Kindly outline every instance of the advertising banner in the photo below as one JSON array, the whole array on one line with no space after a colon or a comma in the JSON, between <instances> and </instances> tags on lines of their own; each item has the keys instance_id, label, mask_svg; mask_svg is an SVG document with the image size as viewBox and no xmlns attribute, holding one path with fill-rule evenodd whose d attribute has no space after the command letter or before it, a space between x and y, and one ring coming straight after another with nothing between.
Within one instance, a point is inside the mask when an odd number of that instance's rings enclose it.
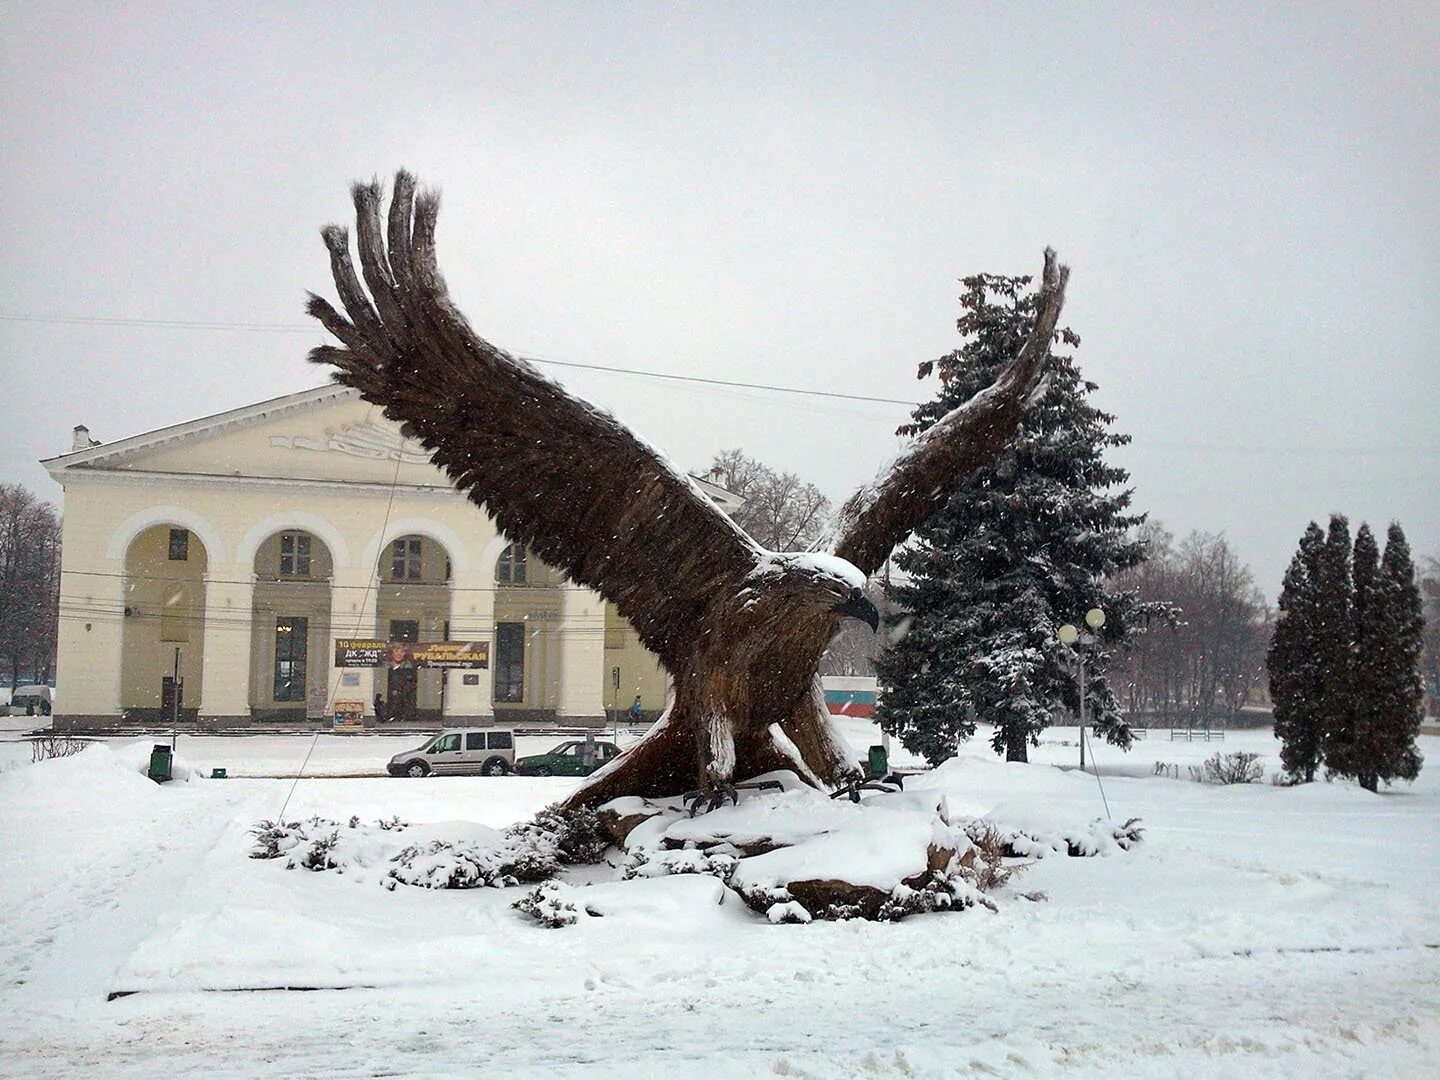
<instances>
[{"instance_id":1,"label":"advertising banner","mask_svg":"<svg viewBox=\"0 0 1440 1080\"><path fill-rule=\"evenodd\" d=\"M334 703L333 727L337 729L359 729L363 727L364 713L364 703L360 701L338 701Z\"/></svg>"},{"instance_id":2,"label":"advertising banner","mask_svg":"<svg viewBox=\"0 0 1440 1080\"><path fill-rule=\"evenodd\" d=\"M337 639L335 647L335 666L339 668L365 668L380 667L403 668L488 669L489 641L439 642L393 642L370 639Z\"/></svg>"}]
</instances>

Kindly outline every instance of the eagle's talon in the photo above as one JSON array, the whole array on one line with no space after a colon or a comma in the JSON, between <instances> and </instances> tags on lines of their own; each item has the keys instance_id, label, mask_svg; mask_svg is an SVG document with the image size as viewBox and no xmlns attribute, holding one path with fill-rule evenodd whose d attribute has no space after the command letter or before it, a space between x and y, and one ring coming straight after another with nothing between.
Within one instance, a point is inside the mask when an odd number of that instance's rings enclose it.
<instances>
[{"instance_id":1,"label":"eagle's talon","mask_svg":"<svg viewBox=\"0 0 1440 1080\"><path fill-rule=\"evenodd\" d=\"M732 804L738 806L738 790L732 783L718 782L710 787L690 792L683 796L683 801L688 809L688 816L692 818L699 814L703 803L705 814L722 807L727 797L731 800Z\"/></svg>"}]
</instances>

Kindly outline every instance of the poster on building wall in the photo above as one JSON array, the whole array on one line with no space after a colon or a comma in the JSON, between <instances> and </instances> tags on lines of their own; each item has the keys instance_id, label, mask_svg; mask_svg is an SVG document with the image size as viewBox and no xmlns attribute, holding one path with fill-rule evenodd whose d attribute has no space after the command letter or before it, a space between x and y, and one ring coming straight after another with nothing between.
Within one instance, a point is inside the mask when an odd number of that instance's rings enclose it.
<instances>
[{"instance_id":1,"label":"poster on building wall","mask_svg":"<svg viewBox=\"0 0 1440 1080\"><path fill-rule=\"evenodd\" d=\"M335 645L335 666L339 668L375 668L379 667L404 668L474 669L488 669L489 641L423 642L384 641L370 639L337 639Z\"/></svg>"}]
</instances>

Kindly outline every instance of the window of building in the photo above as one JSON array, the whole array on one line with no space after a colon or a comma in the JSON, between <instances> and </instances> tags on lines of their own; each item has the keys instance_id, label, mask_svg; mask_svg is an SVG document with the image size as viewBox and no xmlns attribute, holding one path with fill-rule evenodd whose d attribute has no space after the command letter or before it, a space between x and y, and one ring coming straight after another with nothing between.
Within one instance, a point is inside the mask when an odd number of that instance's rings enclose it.
<instances>
[{"instance_id":1,"label":"window of building","mask_svg":"<svg viewBox=\"0 0 1440 1080\"><path fill-rule=\"evenodd\" d=\"M512 584L525 584L527 579L527 554L523 545L511 544L503 550L497 563L496 574L497 581Z\"/></svg>"},{"instance_id":2,"label":"window of building","mask_svg":"<svg viewBox=\"0 0 1440 1080\"><path fill-rule=\"evenodd\" d=\"M279 571L281 576L308 577L311 573L311 535L304 532L287 532L280 535Z\"/></svg>"},{"instance_id":3,"label":"window of building","mask_svg":"<svg viewBox=\"0 0 1440 1080\"><path fill-rule=\"evenodd\" d=\"M419 580L421 576L421 537L401 537L392 542L391 557L391 578L401 580Z\"/></svg>"},{"instance_id":4,"label":"window of building","mask_svg":"<svg viewBox=\"0 0 1440 1080\"><path fill-rule=\"evenodd\" d=\"M189 530L181 528L170 528L169 533L168 555L169 561L188 561L188 550Z\"/></svg>"},{"instance_id":5,"label":"window of building","mask_svg":"<svg viewBox=\"0 0 1440 1080\"><path fill-rule=\"evenodd\" d=\"M501 623L496 625L495 646L494 701L502 703L521 703L524 698L524 623Z\"/></svg>"},{"instance_id":6,"label":"window of building","mask_svg":"<svg viewBox=\"0 0 1440 1080\"><path fill-rule=\"evenodd\" d=\"M304 617L284 616L276 618L275 637L274 689L273 700L286 702L305 701L308 619Z\"/></svg>"}]
</instances>

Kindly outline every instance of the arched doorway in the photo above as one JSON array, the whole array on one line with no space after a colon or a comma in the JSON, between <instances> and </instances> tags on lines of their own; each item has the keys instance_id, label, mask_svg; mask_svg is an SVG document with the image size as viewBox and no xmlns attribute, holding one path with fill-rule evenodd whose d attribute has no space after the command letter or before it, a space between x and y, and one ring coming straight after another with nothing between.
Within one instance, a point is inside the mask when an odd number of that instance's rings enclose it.
<instances>
[{"instance_id":1,"label":"arched doorway","mask_svg":"<svg viewBox=\"0 0 1440 1080\"><path fill-rule=\"evenodd\" d=\"M495 598L492 655L492 707L497 717L512 721L555 718L562 672L560 632L563 574L542 562L521 544L509 543L499 554L494 565ZM586 629L598 634L598 627Z\"/></svg>"},{"instance_id":2,"label":"arched doorway","mask_svg":"<svg viewBox=\"0 0 1440 1080\"><path fill-rule=\"evenodd\" d=\"M382 548L377 569L380 584L376 609L376 636L392 643L435 642L449 640L451 559L443 544L427 536L409 534L396 538ZM445 671L429 668L417 668L395 650L396 658L375 672L375 691L388 721L439 721L444 709Z\"/></svg>"},{"instance_id":3,"label":"arched doorway","mask_svg":"<svg viewBox=\"0 0 1440 1080\"><path fill-rule=\"evenodd\" d=\"M333 555L319 536L300 528L278 530L258 545L253 564L255 583L253 588L249 704L253 719L304 719L313 698L317 706L308 712L322 715L329 691L327 680L332 665L329 656Z\"/></svg>"},{"instance_id":4,"label":"arched doorway","mask_svg":"<svg viewBox=\"0 0 1440 1080\"><path fill-rule=\"evenodd\" d=\"M194 720L201 700L205 631L205 589L208 555L202 540L186 527L160 523L142 530L127 546L124 561L124 595L121 666L121 710L128 719L157 722L175 717Z\"/></svg>"}]
</instances>

